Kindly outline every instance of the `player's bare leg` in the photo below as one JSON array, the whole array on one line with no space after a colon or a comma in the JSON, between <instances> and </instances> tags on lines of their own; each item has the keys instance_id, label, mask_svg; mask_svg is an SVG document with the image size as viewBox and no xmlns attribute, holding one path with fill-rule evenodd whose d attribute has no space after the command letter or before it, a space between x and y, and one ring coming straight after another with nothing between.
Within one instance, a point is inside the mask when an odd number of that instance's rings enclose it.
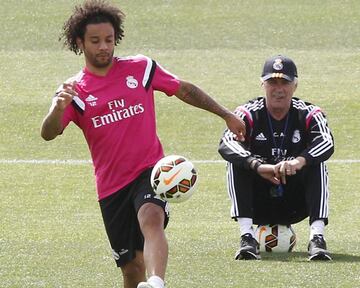
<instances>
[{"instance_id":1,"label":"player's bare leg","mask_svg":"<svg viewBox=\"0 0 360 288\"><path fill-rule=\"evenodd\" d=\"M165 217L163 209L159 206L152 203L145 203L140 209L138 213L138 218L141 230L143 234L145 239L144 248L144 260L147 273L149 277L155 275L164 280L168 256L168 246L164 230L164 223Z\"/></svg>"},{"instance_id":2,"label":"player's bare leg","mask_svg":"<svg viewBox=\"0 0 360 288\"><path fill-rule=\"evenodd\" d=\"M143 252L141 251L136 251L136 256L132 261L121 267L122 272L123 276L124 288L136 288L138 283L142 281L145 281L146 277L145 276L145 266L143 256Z\"/></svg>"}]
</instances>

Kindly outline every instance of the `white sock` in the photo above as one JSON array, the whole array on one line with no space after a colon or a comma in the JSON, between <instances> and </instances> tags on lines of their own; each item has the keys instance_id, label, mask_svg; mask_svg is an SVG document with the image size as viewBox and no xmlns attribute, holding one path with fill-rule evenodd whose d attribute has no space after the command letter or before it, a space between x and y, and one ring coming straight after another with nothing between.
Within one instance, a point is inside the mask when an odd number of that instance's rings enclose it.
<instances>
[{"instance_id":1,"label":"white sock","mask_svg":"<svg viewBox=\"0 0 360 288\"><path fill-rule=\"evenodd\" d=\"M310 240L312 239L314 235L319 234L324 235L325 224L323 220L315 220L310 226Z\"/></svg>"},{"instance_id":2,"label":"white sock","mask_svg":"<svg viewBox=\"0 0 360 288\"><path fill-rule=\"evenodd\" d=\"M166 287L163 285L165 284L163 279L162 279L158 276L154 275L149 278L148 278L147 282L157 288L162 288Z\"/></svg>"},{"instance_id":3,"label":"white sock","mask_svg":"<svg viewBox=\"0 0 360 288\"><path fill-rule=\"evenodd\" d=\"M255 239L255 236L254 231L252 225L253 227L253 220L252 218L238 217L237 220L240 226L240 234L241 236L245 234L250 233Z\"/></svg>"}]
</instances>

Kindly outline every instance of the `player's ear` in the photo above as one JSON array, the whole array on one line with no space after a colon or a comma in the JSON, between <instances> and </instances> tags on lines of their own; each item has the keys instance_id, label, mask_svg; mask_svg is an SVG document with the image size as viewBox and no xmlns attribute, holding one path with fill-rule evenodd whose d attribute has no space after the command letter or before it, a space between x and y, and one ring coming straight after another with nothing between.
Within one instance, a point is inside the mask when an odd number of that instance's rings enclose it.
<instances>
[{"instance_id":1,"label":"player's ear","mask_svg":"<svg viewBox=\"0 0 360 288\"><path fill-rule=\"evenodd\" d=\"M294 85L294 91L296 91L298 84L298 80L296 77L294 80L295 87Z\"/></svg>"},{"instance_id":2,"label":"player's ear","mask_svg":"<svg viewBox=\"0 0 360 288\"><path fill-rule=\"evenodd\" d=\"M265 82L260 76L260 83L261 87L264 87L264 82Z\"/></svg>"},{"instance_id":3,"label":"player's ear","mask_svg":"<svg viewBox=\"0 0 360 288\"><path fill-rule=\"evenodd\" d=\"M82 51L84 50L83 47L84 49L83 40L79 37L76 38L76 43L79 49Z\"/></svg>"}]
</instances>

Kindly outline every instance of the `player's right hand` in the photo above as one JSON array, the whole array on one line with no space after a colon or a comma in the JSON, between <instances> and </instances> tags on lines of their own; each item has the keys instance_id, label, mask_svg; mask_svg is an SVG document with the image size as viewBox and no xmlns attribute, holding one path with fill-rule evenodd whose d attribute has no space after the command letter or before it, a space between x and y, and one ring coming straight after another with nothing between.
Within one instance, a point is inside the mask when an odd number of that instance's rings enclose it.
<instances>
[{"instance_id":1,"label":"player's right hand","mask_svg":"<svg viewBox=\"0 0 360 288\"><path fill-rule=\"evenodd\" d=\"M66 107L72 102L73 98L73 97L78 95L75 88L76 82L73 82L69 83L64 83L62 88L58 91L56 96L54 98L54 108L61 111L65 110Z\"/></svg>"},{"instance_id":2,"label":"player's right hand","mask_svg":"<svg viewBox=\"0 0 360 288\"><path fill-rule=\"evenodd\" d=\"M225 120L230 131L234 133L236 136L236 140L242 142L246 141L245 140L246 129L245 122L237 115L233 113L229 113L229 114L225 119Z\"/></svg>"}]
</instances>

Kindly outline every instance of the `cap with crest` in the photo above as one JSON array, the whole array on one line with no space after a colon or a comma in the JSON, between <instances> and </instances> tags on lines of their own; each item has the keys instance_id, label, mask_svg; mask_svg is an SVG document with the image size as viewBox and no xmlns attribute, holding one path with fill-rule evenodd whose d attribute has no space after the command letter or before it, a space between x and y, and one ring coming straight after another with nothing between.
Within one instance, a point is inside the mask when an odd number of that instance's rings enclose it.
<instances>
[{"instance_id":1,"label":"cap with crest","mask_svg":"<svg viewBox=\"0 0 360 288\"><path fill-rule=\"evenodd\" d=\"M271 78L281 78L285 79L289 81L294 81L295 77L298 77L297 72L297 68L294 62L289 58L285 56L281 55L277 55L277 56L272 57L267 60L266 61L264 65L263 70L261 77L262 80L265 81Z\"/></svg>"}]
</instances>

